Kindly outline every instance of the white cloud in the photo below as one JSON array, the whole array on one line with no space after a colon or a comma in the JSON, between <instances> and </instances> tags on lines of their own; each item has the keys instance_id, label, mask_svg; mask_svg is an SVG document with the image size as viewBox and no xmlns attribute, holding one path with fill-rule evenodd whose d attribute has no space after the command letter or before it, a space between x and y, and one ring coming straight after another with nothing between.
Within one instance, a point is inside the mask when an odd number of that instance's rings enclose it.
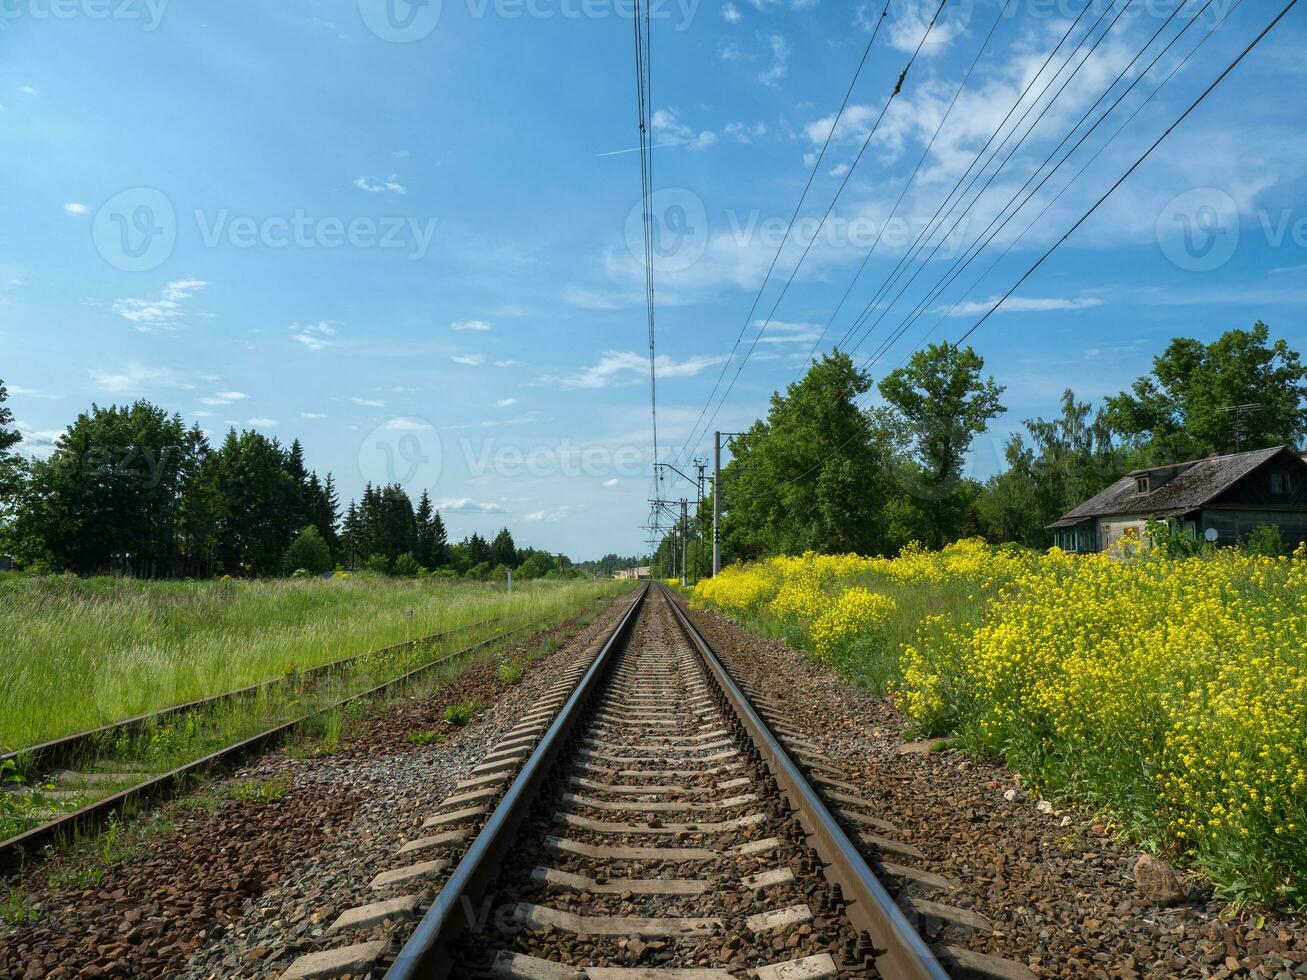
<instances>
[{"instance_id":1,"label":"white cloud","mask_svg":"<svg viewBox=\"0 0 1307 980\"><path fill-rule=\"evenodd\" d=\"M670 145L684 146L693 151L705 149L718 141L715 132L704 130L696 133L691 127L681 122L677 109L673 108L657 109L653 114L651 122L656 144L665 146Z\"/></svg>"},{"instance_id":2,"label":"white cloud","mask_svg":"<svg viewBox=\"0 0 1307 980\"><path fill-rule=\"evenodd\" d=\"M308 412L300 412L300 419L313 420L319 420L326 419L327 417L326 413Z\"/></svg>"},{"instance_id":3,"label":"white cloud","mask_svg":"<svg viewBox=\"0 0 1307 980\"><path fill-rule=\"evenodd\" d=\"M570 375L541 377L535 384L555 384L565 390L605 388L637 383L648 373L649 364L646 356L632 352L606 351L597 364ZM703 355L677 361L666 355L659 355L655 362L658 378L690 377L725 360L725 356Z\"/></svg>"},{"instance_id":4,"label":"white cloud","mask_svg":"<svg viewBox=\"0 0 1307 980\"><path fill-rule=\"evenodd\" d=\"M382 428L393 431L422 431L435 428L430 422L422 419L412 418L395 418L388 420Z\"/></svg>"},{"instance_id":5,"label":"white cloud","mask_svg":"<svg viewBox=\"0 0 1307 980\"><path fill-rule=\"evenodd\" d=\"M740 143L748 143L767 134L768 128L764 122L760 121L753 124L738 122L727 123L724 129L727 136Z\"/></svg>"},{"instance_id":6,"label":"white cloud","mask_svg":"<svg viewBox=\"0 0 1307 980\"><path fill-rule=\"evenodd\" d=\"M733 3L729 1L723 5L722 12L723 18L729 23L737 23L742 19L742 15L738 8Z\"/></svg>"},{"instance_id":7,"label":"white cloud","mask_svg":"<svg viewBox=\"0 0 1307 980\"><path fill-rule=\"evenodd\" d=\"M41 399L58 399L64 396L49 393L20 385L7 385L6 387L10 396L18 396Z\"/></svg>"},{"instance_id":8,"label":"white cloud","mask_svg":"<svg viewBox=\"0 0 1307 980\"><path fill-rule=\"evenodd\" d=\"M719 52L720 59L727 62L735 62L750 61L754 60L753 56L746 51L739 43L731 42L722 46Z\"/></svg>"},{"instance_id":9,"label":"white cloud","mask_svg":"<svg viewBox=\"0 0 1307 980\"><path fill-rule=\"evenodd\" d=\"M843 176L849 172L850 166L845 163L841 163L832 168L828 172L829 176L837 178Z\"/></svg>"},{"instance_id":10,"label":"white cloud","mask_svg":"<svg viewBox=\"0 0 1307 980\"><path fill-rule=\"evenodd\" d=\"M821 335L821 326L815 323L803 322L767 321L759 319L754 321L754 326L760 331L767 331L758 338L758 342L778 344L814 341Z\"/></svg>"},{"instance_id":11,"label":"white cloud","mask_svg":"<svg viewBox=\"0 0 1307 980\"><path fill-rule=\"evenodd\" d=\"M69 202L62 207L67 213L80 216L89 213L89 207L84 204L76 202Z\"/></svg>"},{"instance_id":12,"label":"white cloud","mask_svg":"<svg viewBox=\"0 0 1307 980\"><path fill-rule=\"evenodd\" d=\"M511 406L517 404L517 398L508 397L496 401L496 406L502 408Z\"/></svg>"},{"instance_id":13,"label":"white cloud","mask_svg":"<svg viewBox=\"0 0 1307 980\"><path fill-rule=\"evenodd\" d=\"M489 502L481 502L465 497L440 501L435 504L436 510L463 513L504 513L505 509L500 505Z\"/></svg>"},{"instance_id":14,"label":"white cloud","mask_svg":"<svg viewBox=\"0 0 1307 980\"><path fill-rule=\"evenodd\" d=\"M790 53L790 46L784 36L779 34L774 34L769 36L767 40L771 50L772 58L772 64L758 75L759 81L766 85L775 86L788 73L788 61Z\"/></svg>"},{"instance_id":15,"label":"white cloud","mask_svg":"<svg viewBox=\"0 0 1307 980\"><path fill-rule=\"evenodd\" d=\"M19 91L30 96L35 96L39 94L38 89L34 86L28 84L20 87Z\"/></svg>"},{"instance_id":16,"label":"white cloud","mask_svg":"<svg viewBox=\"0 0 1307 980\"><path fill-rule=\"evenodd\" d=\"M205 418L214 417L215 413L208 411L197 410L190 413L197 418Z\"/></svg>"},{"instance_id":17,"label":"white cloud","mask_svg":"<svg viewBox=\"0 0 1307 980\"><path fill-rule=\"evenodd\" d=\"M295 324L291 327L293 339L310 350L321 350L334 344L333 338L337 335L339 325L332 321L321 321L314 324Z\"/></svg>"},{"instance_id":18,"label":"white cloud","mask_svg":"<svg viewBox=\"0 0 1307 980\"><path fill-rule=\"evenodd\" d=\"M278 425L278 421L274 419L258 417L246 419L246 425L258 427L274 427Z\"/></svg>"},{"instance_id":19,"label":"white cloud","mask_svg":"<svg viewBox=\"0 0 1307 980\"><path fill-rule=\"evenodd\" d=\"M602 486L607 487L614 487L620 484L620 480L617 478L612 478L608 480L603 482Z\"/></svg>"},{"instance_id":20,"label":"white cloud","mask_svg":"<svg viewBox=\"0 0 1307 980\"><path fill-rule=\"evenodd\" d=\"M467 366L481 366L485 364L486 360L485 355L479 354L470 354L468 355L455 355L451 356L451 360L456 363Z\"/></svg>"},{"instance_id":21,"label":"white cloud","mask_svg":"<svg viewBox=\"0 0 1307 980\"><path fill-rule=\"evenodd\" d=\"M230 390L216 392L214 395L206 397L200 399L201 403L212 406L221 406L231 404L238 401L248 400L249 396L242 392Z\"/></svg>"},{"instance_id":22,"label":"white cloud","mask_svg":"<svg viewBox=\"0 0 1307 980\"><path fill-rule=\"evenodd\" d=\"M995 312L997 314L1005 312L1040 312L1084 310L1102 305L1104 300L1094 297L1062 298L1041 298L1013 296L1007 299ZM982 314L990 310L999 299L998 295L986 300L981 300L961 302L952 307L942 306L936 308L934 312L945 312L952 316L969 316Z\"/></svg>"},{"instance_id":23,"label":"white cloud","mask_svg":"<svg viewBox=\"0 0 1307 980\"><path fill-rule=\"evenodd\" d=\"M518 360L510 359L495 361L493 365L498 368L510 368L522 365L525 362Z\"/></svg>"},{"instance_id":24,"label":"white cloud","mask_svg":"<svg viewBox=\"0 0 1307 980\"><path fill-rule=\"evenodd\" d=\"M450 325L451 330L460 331L487 332L492 329L491 325L486 320L460 320L452 322Z\"/></svg>"},{"instance_id":25,"label":"white cloud","mask_svg":"<svg viewBox=\"0 0 1307 980\"><path fill-rule=\"evenodd\" d=\"M396 174L392 174L387 178L377 178L366 176L356 177L353 183L355 187L369 193L393 193L403 195L407 193L407 188L404 184L400 183Z\"/></svg>"},{"instance_id":26,"label":"white cloud","mask_svg":"<svg viewBox=\"0 0 1307 980\"><path fill-rule=\"evenodd\" d=\"M209 284L205 281L191 278L168 282L157 299L127 298L116 300L111 305L112 311L132 323L138 331L146 333L169 332L176 329L176 323L190 312L184 303L195 293Z\"/></svg>"},{"instance_id":27,"label":"white cloud","mask_svg":"<svg viewBox=\"0 0 1307 980\"><path fill-rule=\"evenodd\" d=\"M380 408L385 407L386 403L384 400L374 399L366 399L355 396L350 398L351 402L357 405L368 407Z\"/></svg>"},{"instance_id":28,"label":"white cloud","mask_svg":"<svg viewBox=\"0 0 1307 980\"><path fill-rule=\"evenodd\" d=\"M568 505L563 505L549 510L541 510L525 515L520 519L524 522L540 522L555 523L561 521L579 508Z\"/></svg>"},{"instance_id":29,"label":"white cloud","mask_svg":"<svg viewBox=\"0 0 1307 980\"><path fill-rule=\"evenodd\" d=\"M115 372L102 369L92 369L88 372L95 386L105 393L119 395L140 395L146 393L147 387L163 387L189 390L195 386L182 379L171 369L134 364Z\"/></svg>"}]
</instances>

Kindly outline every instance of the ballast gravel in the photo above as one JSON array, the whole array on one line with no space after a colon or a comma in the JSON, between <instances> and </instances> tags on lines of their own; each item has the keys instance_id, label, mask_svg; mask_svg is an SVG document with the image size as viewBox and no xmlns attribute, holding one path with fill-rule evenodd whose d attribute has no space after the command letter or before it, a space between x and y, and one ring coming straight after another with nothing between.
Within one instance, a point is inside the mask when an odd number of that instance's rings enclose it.
<instances>
[{"instance_id":1,"label":"ballast gravel","mask_svg":"<svg viewBox=\"0 0 1307 980\"><path fill-rule=\"evenodd\" d=\"M883 801L883 816L897 824L903 837L927 855L919 866L951 878L958 886L939 900L982 913L996 925L994 933L973 932L966 943L975 950L1024 963L1039 977L1110 980L1247 977L1301 980L1307 976L1307 919L1255 910L1233 915L1212 894L1211 884L1192 876L1183 881L1189 897L1179 905L1160 905L1142 894L1132 872L1142 853L1128 841L1115 839L1108 824L1090 814L1056 807L1030 794L1010 770L905 741L906 720L887 699L870 696L780 641L759 638L714 612L693 609L691 616L710 644L731 661L733 672L792 705L791 725L825 750L867 799Z\"/></svg>"}]
</instances>

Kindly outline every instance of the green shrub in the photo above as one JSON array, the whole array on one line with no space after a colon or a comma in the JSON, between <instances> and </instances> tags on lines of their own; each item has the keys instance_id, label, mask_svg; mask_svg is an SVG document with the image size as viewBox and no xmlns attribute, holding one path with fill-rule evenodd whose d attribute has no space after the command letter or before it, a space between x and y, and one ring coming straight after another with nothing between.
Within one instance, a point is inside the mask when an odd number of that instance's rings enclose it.
<instances>
[{"instance_id":1,"label":"green shrub","mask_svg":"<svg viewBox=\"0 0 1307 980\"><path fill-rule=\"evenodd\" d=\"M465 702L457 702L448 706L444 715L446 722L456 727L466 726L473 716L485 707L485 703L480 699L473 699Z\"/></svg>"},{"instance_id":2,"label":"green shrub","mask_svg":"<svg viewBox=\"0 0 1307 980\"><path fill-rule=\"evenodd\" d=\"M321 574L334 568L330 549L315 526L309 526L304 528L287 550L283 559L283 570L288 574L302 569L311 574Z\"/></svg>"},{"instance_id":3,"label":"green shrub","mask_svg":"<svg viewBox=\"0 0 1307 980\"><path fill-rule=\"evenodd\" d=\"M446 740L445 736L439 733L431 731L411 731L406 734L407 740L413 744L419 746L425 746L442 743Z\"/></svg>"},{"instance_id":4,"label":"green shrub","mask_svg":"<svg viewBox=\"0 0 1307 980\"><path fill-rule=\"evenodd\" d=\"M373 554L365 561L364 566L366 570L382 574L390 574L390 561L385 555L377 554Z\"/></svg>"},{"instance_id":5,"label":"green shrub","mask_svg":"<svg viewBox=\"0 0 1307 980\"><path fill-rule=\"evenodd\" d=\"M396 558L393 568L393 574L400 577L416 577L419 572L423 570L422 567L412 553L406 552Z\"/></svg>"},{"instance_id":6,"label":"green shrub","mask_svg":"<svg viewBox=\"0 0 1307 980\"><path fill-rule=\"evenodd\" d=\"M515 685L520 681L523 675L523 670L521 666L516 664L506 663L500 665L497 671L497 676L500 682L509 685Z\"/></svg>"},{"instance_id":7,"label":"green shrub","mask_svg":"<svg viewBox=\"0 0 1307 980\"><path fill-rule=\"evenodd\" d=\"M1261 525L1254 529L1246 538L1243 544L1245 552L1250 555L1268 557L1282 557L1288 553L1281 530L1277 525Z\"/></svg>"}]
</instances>

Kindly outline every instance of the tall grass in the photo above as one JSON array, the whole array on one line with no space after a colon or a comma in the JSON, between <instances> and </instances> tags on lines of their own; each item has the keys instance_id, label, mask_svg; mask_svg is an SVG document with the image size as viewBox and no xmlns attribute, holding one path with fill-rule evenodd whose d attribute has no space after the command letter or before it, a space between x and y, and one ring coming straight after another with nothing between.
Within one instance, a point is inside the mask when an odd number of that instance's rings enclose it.
<instances>
[{"instance_id":1,"label":"tall grass","mask_svg":"<svg viewBox=\"0 0 1307 980\"><path fill-rule=\"evenodd\" d=\"M517 586L511 595L495 584L426 579L410 580L361 575L345 578L262 581L148 582L118 579L0 574L0 748L12 750L158 709L250 685L410 639L467 626L495 616L499 622L474 634L487 635L540 619L562 620L598 598L625 587L614 582L533 582Z\"/></svg>"}]
</instances>

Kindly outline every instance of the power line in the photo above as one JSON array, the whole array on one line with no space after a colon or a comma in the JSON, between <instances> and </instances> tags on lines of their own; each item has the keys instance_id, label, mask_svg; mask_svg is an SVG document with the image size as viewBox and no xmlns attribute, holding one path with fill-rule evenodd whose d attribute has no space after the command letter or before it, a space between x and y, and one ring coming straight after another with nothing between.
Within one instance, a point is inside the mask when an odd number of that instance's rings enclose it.
<instances>
[{"instance_id":1,"label":"power line","mask_svg":"<svg viewBox=\"0 0 1307 980\"><path fill-rule=\"evenodd\" d=\"M900 361L899 366L906 362L913 351L920 348L953 313L962 299L994 269L999 261L1011 251L1052 207L1084 174L1089 168L1170 81L1191 59L1202 46L1207 43L1241 5L1244 0L1235 0L1231 7L1225 12L1209 32L1203 35L1182 59L1178 62L1117 128L1109 138L1103 142L1066 183L1027 224L1020 234L1014 237L1004 249L937 321L912 350L908 351ZM883 343L877 351L864 362L861 368L865 371L899 339L904 331L900 330L889 344ZM1181 30L1176 39L1186 32Z\"/></svg>"},{"instance_id":2,"label":"power line","mask_svg":"<svg viewBox=\"0 0 1307 980\"><path fill-rule=\"evenodd\" d=\"M1206 98L1242 61L1296 4L1299 0L1289 0L1275 17L1167 128L1071 227L1066 233L1049 247L1039 258L996 303L952 344L955 349L975 332L1030 275L1098 209L1101 205Z\"/></svg>"},{"instance_id":3,"label":"power line","mask_svg":"<svg viewBox=\"0 0 1307 980\"><path fill-rule=\"evenodd\" d=\"M1008 4L1019 0L1005 0L981 46L972 60L960 84L902 189L889 216L881 224L875 239L828 321L821 331L807 357L795 377L796 382L814 357L881 240L885 229L896 215L908 191L913 184L939 135L971 78L981 58L988 47L999 25L1007 14Z\"/></svg>"},{"instance_id":4,"label":"power line","mask_svg":"<svg viewBox=\"0 0 1307 980\"><path fill-rule=\"evenodd\" d=\"M1066 233L1059 238L1002 298L951 345L956 349L978 329L981 324L1063 243L1085 222L1089 217L1197 107L1270 32L1296 4L1299 0L1290 0L1276 16L1166 129L1149 147L1074 224ZM820 460L803 472L779 483L763 493L750 495L751 498L774 495L786 487L805 479L852 441L852 435ZM1156 94L1225 22L1243 0L1238 0L1232 8L1168 75L1149 98Z\"/></svg>"},{"instance_id":5,"label":"power line","mask_svg":"<svg viewBox=\"0 0 1307 980\"><path fill-rule=\"evenodd\" d=\"M893 89L868 133L853 162L845 174L819 224L803 250L799 259L750 345L731 380L699 437L700 443L707 434L770 323L830 216L835 206L856 169L894 99L900 94L909 71L929 36L948 0L941 0L932 19L913 53L899 75ZM827 138L827 146L834 133L834 126ZM746 317L745 330L750 321ZM693 449L698 451L698 442Z\"/></svg>"},{"instance_id":6,"label":"power line","mask_svg":"<svg viewBox=\"0 0 1307 980\"><path fill-rule=\"evenodd\" d=\"M1106 38L1134 0L1126 0L1106 29L1093 42L1071 72L1058 86L1057 90L1018 140L1013 144L1000 164L992 171L970 203L957 214L952 223L890 301L884 305L876 319L849 351L856 351L881 322L956 230L968 213L975 208L998 176L1030 137L1051 108L1067 90L1071 82ZM1113 8L1114 0L1103 11L1065 62L1060 66L1047 87L1027 108L1015 125L995 150L994 154L969 183L962 196L968 194L984 170L993 162L1045 94L1053 89L1053 84ZM847 341L870 316L881 293L877 294L866 306L846 335Z\"/></svg>"},{"instance_id":7,"label":"power line","mask_svg":"<svg viewBox=\"0 0 1307 980\"><path fill-rule=\"evenodd\" d=\"M1008 210L1117 85L1130 73L1149 48L1184 7L1183 3L1178 5L1132 59L1081 116L1062 139L1026 179L991 220L989 224L918 303L910 314L864 363L864 368L892 346L926 311L931 303L943 293L1017 215L1114 111L1210 6L1213 0L1205 0L1188 21L1119 94L1116 98L1055 164L1008 214Z\"/></svg>"},{"instance_id":8,"label":"power line","mask_svg":"<svg viewBox=\"0 0 1307 980\"><path fill-rule=\"evenodd\" d=\"M730 363L741 343L763 294L814 181L825 155L878 35L881 25L888 14L890 0L886 0L881 15L877 20L849 84L833 123L813 166L781 240L732 348L699 415L678 455L678 459L683 459L698 427L718 390Z\"/></svg>"}]
</instances>

